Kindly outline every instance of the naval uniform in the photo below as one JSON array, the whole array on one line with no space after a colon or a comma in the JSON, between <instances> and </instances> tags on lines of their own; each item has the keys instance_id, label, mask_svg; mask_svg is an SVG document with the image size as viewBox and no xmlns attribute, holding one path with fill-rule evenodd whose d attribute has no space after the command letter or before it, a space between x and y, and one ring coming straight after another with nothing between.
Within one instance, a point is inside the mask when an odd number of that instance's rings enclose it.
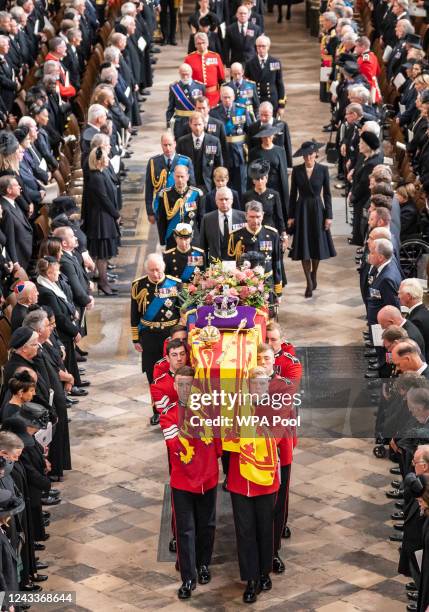
<instances>
[{"instance_id":1,"label":"naval uniform","mask_svg":"<svg viewBox=\"0 0 429 612\"><path fill-rule=\"evenodd\" d=\"M177 247L167 250L164 254L164 260L166 265L165 274L171 274L180 279L182 283L189 283L193 281L194 274L197 270L204 271L204 252L201 248L191 245L190 249L186 252L180 251Z\"/></svg>"},{"instance_id":2,"label":"naval uniform","mask_svg":"<svg viewBox=\"0 0 429 612\"><path fill-rule=\"evenodd\" d=\"M259 113L259 107L260 103L256 85L255 82L244 78L240 81L231 80L227 85L233 89L235 96L235 101L246 106L252 121L255 121Z\"/></svg>"},{"instance_id":3,"label":"naval uniform","mask_svg":"<svg viewBox=\"0 0 429 612\"><path fill-rule=\"evenodd\" d=\"M169 248L175 247L174 230L178 223L187 223L192 225L194 236L198 241L201 212L201 203L202 191L194 187L188 187L181 195L174 186L160 191L160 199L157 222L160 244Z\"/></svg>"},{"instance_id":4,"label":"naval uniform","mask_svg":"<svg viewBox=\"0 0 429 612\"><path fill-rule=\"evenodd\" d=\"M168 337L170 328L178 324L180 316L179 294L180 288L180 279L167 275L158 283L153 283L146 275L133 281L131 291L131 324L132 342L140 343L143 349L142 356L142 371L146 373L149 383L153 383L153 372L154 364L162 357L164 340Z\"/></svg>"},{"instance_id":5,"label":"naval uniform","mask_svg":"<svg viewBox=\"0 0 429 612\"><path fill-rule=\"evenodd\" d=\"M186 84L179 80L169 86L169 99L166 114L166 118L167 128L170 127L170 122L174 117L174 126L173 131L176 140L186 133L186 127L189 123L189 118L195 110L195 102L197 98L205 95L205 85L197 81L193 80Z\"/></svg>"},{"instance_id":6,"label":"naval uniform","mask_svg":"<svg viewBox=\"0 0 429 612\"><path fill-rule=\"evenodd\" d=\"M170 160L162 154L154 156L150 158L146 169L145 190L146 211L148 216L156 215L158 211L159 201L159 195L161 190L167 187L172 187L174 184L174 170L177 165L183 165L187 167L189 171L189 184L195 185L195 178L193 164L189 157L175 153Z\"/></svg>"},{"instance_id":7,"label":"naval uniform","mask_svg":"<svg viewBox=\"0 0 429 612\"><path fill-rule=\"evenodd\" d=\"M264 61L258 56L254 57L245 64L245 76L250 79L256 82L257 90L260 102L268 101L272 103L274 110L274 115L276 115L279 109L285 108L286 98L282 72L282 66L280 60L269 55Z\"/></svg>"},{"instance_id":8,"label":"naval uniform","mask_svg":"<svg viewBox=\"0 0 429 612\"><path fill-rule=\"evenodd\" d=\"M182 581L195 580L198 567L210 565L214 542L216 518L216 498L218 478L218 458L221 453L219 440L206 437L201 439L193 427L189 437L182 436L181 428L184 406L177 402L160 414L160 423L168 450L170 469L170 483L172 495L172 508L177 544L177 558Z\"/></svg>"},{"instance_id":9,"label":"naval uniform","mask_svg":"<svg viewBox=\"0 0 429 612\"><path fill-rule=\"evenodd\" d=\"M274 295L280 297L282 293L281 251L278 231L273 227L262 225L260 229L255 233L251 232L246 226L231 232L228 247L228 256L235 257L237 262L243 254L250 251L263 253L265 256L265 272L267 276L266 282L271 284Z\"/></svg>"}]
</instances>

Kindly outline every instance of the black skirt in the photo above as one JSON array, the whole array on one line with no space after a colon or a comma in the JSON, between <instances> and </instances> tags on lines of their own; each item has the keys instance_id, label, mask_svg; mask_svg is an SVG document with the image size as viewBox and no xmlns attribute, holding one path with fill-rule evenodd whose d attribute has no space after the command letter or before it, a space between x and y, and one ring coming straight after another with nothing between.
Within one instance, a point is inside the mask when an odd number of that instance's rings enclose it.
<instances>
[{"instance_id":1,"label":"black skirt","mask_svg":"<svg viewBox=\"0 0 429 612\"><path fill-rule=\"evenodd\" d=\"M116 256L118 253L118 239L109 238L103 239L96 239L88 238L88 250L92 258L96 258L106 260Z\"/></svg>"}]
</instances>

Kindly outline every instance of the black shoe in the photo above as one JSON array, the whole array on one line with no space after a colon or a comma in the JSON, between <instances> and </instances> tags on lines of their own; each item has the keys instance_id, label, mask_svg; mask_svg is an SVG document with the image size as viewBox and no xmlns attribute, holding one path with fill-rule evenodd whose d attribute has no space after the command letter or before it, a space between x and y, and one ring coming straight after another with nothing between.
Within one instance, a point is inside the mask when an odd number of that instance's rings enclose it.
<instances>
[{"instance_id":1,"label":"black shoe","mask_svg":"<svg viewBox=\"0 0 429 612\"><path fill-rule=\"evenodd\" d=\"M390 468L390 474L395 475L400 475L401 473L401 471L399 467L397 466L393 466L395 467Z\"/></svg>"},{"instance_id":2,"label":"black shoe","mask_svg":"<svg viewBox=\"0 0 429 612\"><path fill-rule=\"evenodd\" d=\"M415 602L411 602L411 603L407 605L406 610L409 612L417 611L417 603Z\"/></svg>"},{"instance_id":3,"label":"black shoe","mask_svg":"<svg viewBox=\"0 0 429 612\"><path fill-rule=\"evenodd\" d=\"M29 583L19 588L23 591L32 592L38 592L42 590L42 588L40 585L36 584L34 584L30 582L31 583Z\"/></svg>"},{"instance_id":4,"label":"black shoe","mask_svg":"<svg viewBox=\"0 0 429 612\"><path fill-rule=\"evenodd\" d=\"M243 603L253 603L257 601L257 596L261 591L261 587L259 581L249 580L247 583L246 588L243 594Z\"/></svg>"},{"instance_id":5,"label":"black shoe","mask_svg":"<svg viewBox=\"0 0 429 612\"><path fill-rule=\"evenodd\" d=\"M397 533L393 533L393 534L389 536L389 540L395 542L402 542L403 538L403 533L399 532Z\"/></svg>"},{"instance_id":6,"label":"black shoe","mask_svg":"<svg viewBox=\"0 0 429 612\"><path fill-rule=\"evenodd\" d=\"M312 289L311 287L307 285L304 295L305 298L311 298L312 296Z\"/></svg>"},{"instance_id":7,"label":"black shoe","mask_svg":"<svg viewBox=\"0 0 429 612\"><path fill-rule=\"evenodd\" d=\"M404 530L404 524L402 523L398 523L394 524L394 529L400 532L403 532Z\"/></svg>"},{"instance_id":8,"label":"black shoe","mask_svg":"<svg viewBox=\"0 0 429 612\"><path fill-rule=\"evenodd\" d=\"M51 515L50 512L46 511L43 511L42 514L43 519L47 519L50 518Z\"/></svg>"},{"instance_id":9,"label":"black shoe","mask_svg":"<svg viewBox=\"0 0 429 612\"><path fill-rule=\"evenodd\" d=\"M77 354L76 356L76 360L78 363L87 362L87 358L84 356Z\"/></svg>"},{"instance_id":10,"label":"black shoe","mask_svg":"<svg viewBox=\"0 0 429 612\"><path fill-rule=\"evenodd\" d=\"M36 583L43 582L47 580L48 579L48 575L36 574L31 577L31 580Z\"/></svg>"},{"instance_id":11,"label":"black shoe","mask_svg":"<svg viewBox=\"0 0 429 612\"><path fill-rule=\"evenodd\" d=\"M79 374L84 374L86 372L86 368L84 367L80 367L78 368Z\"/></svg>"},{"instance_id":12,"label":"black shoe","mask_svg":"<svg viewBox=\"0 0 429 612\"><path fill-rule=\"evenodd\" d=\"M79 400L75 399L68 395L67 397L66 404L67 407L70 407L79 403Z\"/></svg>"},{"instance_id":13,"label":"black shoe","mask_svg":"<svg viewBox=\"0 0 429 612\"><path fill-rule=\"evenodd\" d=\"M228 491L228 487L227 478L226 476L222 484L222 489L227 492Z\"/></svg>"},{"instance_id":14,"label":"black shoe","mask_svg":"<svg viewBox=\"0 0 429 612\"><path fill-rule=\"evenodd\" d=\"M35 551L44 551L46 548L47 547L43 544L36 542L35 541L34 546Z\"/></svg>"},{"instance_id":15,"label":"black shoe","mask_svg":"<svg viewBox=\"0 0 429 612\"><path fill-rule=\"evenodd\" d=\"M210 571L207 565L203 565L198 568L198 583L202 585L208 584L211 580L211 576Z\"/></svg>"},{"instance_id":16,"label":"black shoe","mask_svg":"<svg viewBox=\"0 0 429 612\"><path fill-rule=\"evenodd\" d=\"M378 354L377 353L375 349L370 349L366 351L365 350L364 356L368 358L369 357L374 357Z\"/></svg>"},{"instance_id":17,"label":"black shoe","mask_svg":"<svg viewBox=\"0 0 429 612\"><path fill-rule=\"evenodd\" d=\"M44 519L43 522L43 524L45 528L49 527L50 523L50 520L48 519Z\"/></svg>"},{"instance_id":18,"label":"black shoe","mask_svg":"<svg viewBox=\"0 0 429 612\"><path fill-rule=\"evenodd\" d=\"M370 372L374 371L378 372L379 368L380 368L379 364L377 360L374 361L369 363L368 367L368 371Z\"/></svg>"},{"instance_id":19,"label":"black shoe","mask_svg":"<svg viewBox=\"0 0 429 612\"><path fill-rule=\"evenodd\" d=\"M49 566L49 564L45 562L37 561L36 564L36 569L39 570L47 569Z\"/></svg>"},{"instance_id":20,"label":"black shoe","mask_svg":"<svg viewBox=\"0 0 429 612\"><path fill-rule=\"evenodd\" d=\"M60 496L61 495L61 491L60 490L55 488L52 488L48 491L46 491L46 495L44 496L48 496L56 498ZM59 477L55 476L56 477L52 477L54 482L58 482L59 481L58 478L62 478L63 477Z\"/></svg>"},{"instance_id":21,"label":"black shoe","mask_svg":"<svg viewBox=\"0 0 429 612\"><path fill-rule=\"evenodd\" d=\"M290 528L286 525L285 526L282 533L282 538L289 539L291 536L291 532Z\"/></svg>"},{"instance_id":22,"label":"black shoe","mask_svg":"<svg viewBox=\"0 0 429 612\"><path fill-rule=\"evenodd\" d=\"M409 600L416 602L418 601L418 591L407 591L407 596Z\"/></svg>"},{"instance_id":23,"label":"black shoe","mask_svg":"<svg viewBox=\"0 0 429 612\"><path fill-rule=\"evenodd\" d=\"M272 586L272 582L270 576L268 575L261 575L260 580L260 586L262 591L266 591L271 590Z\"/></svg>"},{"instance_id":24,"label":"black shoe","mask_svg":"<svg viewBox=\"0 0 429 612\"><path fill-rule=\"evenodd\" d=\"M84 389L80 389L79 387L75 386L73 386L70 392L70 395L73 397L78 397L87 396L89 392Z\"/></svg>"},{"instance_id":25,"label":"black shoe","mask_svg":"<svg viewBox=\"0 0 429 612\"><path fill-rule=\"evenodd\" d=\"M334 127L330 125L328 126L324 126L322 131L328 133L336 131L336 127L335 129Z\"/></svg>"},{"instance_id":26,"label":"black shoe","mask_svg":"<svg viewBox=\"0 0 429 612\"><path fill-rule=\"evenodd\" d=\"M403 492L402 492L397 489L392 489L394 490L386 491L385 493L387 498L388 497L390 499L403 499Z\"/></svg>"},{"instance_id":27,"label":"black shoe","mask_svg":"<svg viewBox=\"0 0 429 612\"><path fill-rule=\"evenodd\" d=\"M394 480L390 482L392 483L391 484L392 488L397 489L399 489L402 483L402 482L398 480Z\"/></svg>"},{"instance_id":28,"label":"black shoe","mask_svg":"<svg viewBox=\"0 0 429 612\"><path fill-rule=\"evenodd\" d=\"M76 346L75 349L76 353L80 355L81 356L88 356L89 352L82 349L78 346Z\"/></svg>"},{"instance_id":29,"label":"black shoe","mask_svg":"<svg viewBox=\"0 0 429 612\"><path fill-rule=\"evenodd\" d=\"M275 574L279 574L284 572L285 570L285 565L281 558L278 556L274 556L273 559L273 571Z\"/></svg>"},{"instance_id":30,"label":"black shoe","mask_svg":"<svg viewBox=\"0 0 429 612\"><path fill-rule=\"evenodd\" d=\"M367 386L370 389L375 389L381 387L382 383L382 379L380 378L376 378L378 379L375 379L368 381Z\"/></svg>"},{"instance_id":31,"label":"black shoe","mask_svg":"<svg viewBox=\"0 0 429 612\"><path fill-rule=\"evenodd\" d=\"M364 248L362 247L358 247L356 250L356 254L358 255L362 255L364 251ZM363 335L368 337L369 339L369 332L364 332Z\"/></svg>"},{"instance_id":32,"label":"black shoe","mask_svg":"<svg viewBox=\"0 0 429 612\"><path fill-rule=\"evenodd\" d=\"M176 40L175 39L171 39L173 40L170 40L169 44L173 46L177 46L178 44Z\"/></svg>"},{"instance_id":33,"label":"black shoe","mask_svg":"<svg viewBox=\"0 0 429 612\"><path fill-rule=\"evenodd\" d=\"M403 520L404 518L404 512L402 511L398 511L391 514L391 519L394 520Z\"/></svg>"},{"instance_id":34,"label":"black shoe","mask_svg":"<svg viewBox=\"0 0 429 612\"><path fill-rule=\"evenodd\" d=\"M415 591L417 590L417 586L416 586L415 582L410 582L405 585L405 589L408 591Z\"/></svg>"},{"instance_id":35,"label":"black shoe","mask_svg":"<svg viewBox=\"0 0 429 612\"><path fill-rule=\"evenodd\" d=\"M176 553L177 551L177 547L176 540L174 537L170 540L169 545L169 551L172 553Z\"/></svg>"},{"instance_id":36,"label":"black shoe","mask_svg":"<svg viewBox=\"0 0 429 612\"><path fill-rule=\"evenodd\" d=\"M49 496L47 497L42 497L41 501L42 503L42 505L48 505L46 506L56 505L60 503L61 502L61 498L56 498Z\"/></svg>"},{"instance_id":37,"label":"black shoe","mask_svg":"<svg viewBox=\"0 0 429 612\"><path fill-rule=\"evenodd\" d=\"M192 594L192 589L193 591L196 587L196 581L197 580L193 579L192 580L188 580L184 581L178 591L178 598L181 599L186 599L190 598Z\"/></svg>"},{"instance_id":38,"label":"black shoe","mask_svg":"<svg viewBox=\"0 0 429 612\"><path fill-rule=\"evenodd\" d=\"M85 387L89 387L91 384L91 382L87 380L80 380L79 384L77 386L80 388Z\"/></svg>"},{"instance_id":39,"label":"black shoe","mask_svg":"<svg viewBox=\"0 0 429 612\"><path fill-rule=\"evenodd\" d=\"M395 502L395 507L401 510L403 510L404 506L404 502L402 501L399 501Z\"/></svg>"},{"instance_id":40,"label":"black shoe","mask_svg":"<svg viewBox=\"0 0 429 612\"><path fill-rule=\"evenodd\" d=\"M158 413L155 414L154 413L150 419L150 425L154 426L159 424L160 418Z\"/></svg>"}]
</instances>

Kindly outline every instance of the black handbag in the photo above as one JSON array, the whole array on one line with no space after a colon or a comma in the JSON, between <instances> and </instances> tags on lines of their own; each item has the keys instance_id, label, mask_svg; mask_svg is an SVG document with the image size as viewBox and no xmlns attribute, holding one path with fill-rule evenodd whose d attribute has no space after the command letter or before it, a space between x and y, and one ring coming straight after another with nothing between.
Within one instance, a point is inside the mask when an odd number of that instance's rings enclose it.
<instances>
[{"instance_id":1,"label":"black handbag","mask_svg":"<svg viewBox=\"0 0 429 612\"><path fill-rule=\"evenodd\" d=\"M332 142L332 138L334 133L335 132L331 131L329 141L326 145L325 149L326 155L326 159L328 163L335 164L338 162L339 157L339 153L337 145L335 142Z\"/></svg>"}]
</instances>

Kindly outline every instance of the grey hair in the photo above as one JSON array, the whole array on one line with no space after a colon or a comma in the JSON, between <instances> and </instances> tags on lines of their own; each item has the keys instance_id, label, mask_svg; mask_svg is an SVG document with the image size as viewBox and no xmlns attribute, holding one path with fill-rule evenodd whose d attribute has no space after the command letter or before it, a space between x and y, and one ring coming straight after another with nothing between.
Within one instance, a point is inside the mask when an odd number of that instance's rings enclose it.
<instances>
[{"instance_id":1,"label":"grey hair","mask_svg":"<svg viewBox=\"0 0 429 612\"><path fill-rule=\"evenodd\" d=\"M374 240L374 244L375 252L380 255L384 257L385 261L391 259L393 252L393 245L389 240L382 238Z\"/></svg>"},{"instance_id":2,"label":"grey hair","mask_svg":"<svg viewBox=\"0 0 429 612\"><path fill-rule=\"evenodd\" d=\"M372 121L367 121L363 124L362 129L362 131L370 132L378 136L380 135L381 128L379 124L375 121L370 120Z\"/></svg>"},{"instance_id":3,"label":"grey hair","mask_svg":"<svg viewBox=\"0 0 429 612\"><path fill-rule=\"evenodd\" d=\"M412 23L407 19L402 19L398 20L396 25L400 25L403 27L405 35L409 34L413 34L415 33L415 29Z\"/></svg>"},{"instance_id":4,"label":"grey hair","mask_svg":"<svg viewBox=\"0 0 429 612\"><path fill-rule=\"evenodd\" d=\"M329 21L335 25L337 24L337 17L334 12L330 11L327 11L322 14L322 16L323 18Z\"/></svg>"},{"instance_id":5,"label":"grey hair","mask_svg":"<svg viewBox=\"0 0 429 612\"><path fill-rule=\"evenodd\" d=\"M146 270L148 266L151 261L159 263L162 267L164 271L165 269L165 262L161 254L157 253L151 253L146 257L145 264L144 263L145 267Z\"/></svg>"},{"instance_id":6,"label":"grey hair","mask_svg":"<svg viewBox=\"0 0 429 612\"><path fill-rule=\"evenodd\" d=\"M121 51L116 47L111 45L111 46L106 47L104 51L104 60L107 62L111 62L119 59L121 55Z\"/></svg>"},{"instance_id":7,"label":"grey hair","mask_svg":"<svg viewBox=\"0 0 429 612\"><path fill-rule=\"evenodd\" d=\"M104 146L110 146L110 137L106 134L102 133L98 133L93 136L93 137L90 142L90 148L91 150L95 148L95 147Z\"/></svg>"},{"instance_id":8,"label":"grey hair","mask_svg":"<svg viewBox=\"0 0 429 612\"><path fill-rule=\"evenodd\" d=\"M267 101L265 101L261 103L259 108L262 109L267 108L265 109L269 109L272 113L274 110L274 108L271 102Z\"/></svg>"},{"instance_id":9,"label":"grey hair","mask_svg":"<svg viewBox=\"0 0 429 612\"><path fill-rule=\"evenodd\" d=\"M21 126L28 127L36 125L36 123L34 119L32 117L28 116L22 116L18 123L18 127L23 127Z\"/></svg>"},{"instance_id":10,"label":"grey hair","mask_svg":"<svg viewBox=\"0 0 429 612\"><path fill-rule=\"evenodd\" d=\"M218 195L227 194L230 199L232 200L233 198L233 193L231 189L229 187L225 186L223 187L222 187L216 191L215 199L217 199Z\"/></svg>"},{"instance_id":11,"label":"grey hair","mask_svg":"<svg viewBox=\"0 0 429 612\"><path fill-rule=\"evenodd\" d=\"M23 322L23 326L31 329L34 331L38 332L43 322L48 316L45 310L41 308L39 308L28 313L25 317Z\"/></svg>"},{"instance_id":12,"label":"grey hair","mask_svg":"<svg viewBox=\"0 0 429 612\"><path fill-rule=\"evenodd\" d=\"M421 301L423 297L423 288L418 279L416 278L408 278L401 281L401 286L413 299L417 299Z\"/></svg>"},{"instance_id":13,"label":"grey hair","mask_svg":"<svg viewBox=\"0 0 429 612\"><path fill-rule=\"evenodd\" d=\"M255 211L263 214L264 213L263 206L260 202L255 200L250 200L252 201L247 202L245 206L245 212Z\"/></svg>"},{"instance_id":14,"label":"grey hair","mask_svg":"<svg viewBox=\"0 0 429 612\"><path fill-rule=\"evenodd\" d=\"M107 113L106 108L99 104L93 104L89 107L88 112L88 122L91 123L95 120L102 116L107 116Z\"/></svg>"},{"instance_id":15,"label":"grey hair","mask_svg":"<svg viewBox=\"0 0 429 612\"><path fill-rule=\"evenodd\" d=\"M207 34L204 32L198 32L194 35L194 39L195 43L198 39L204 39L208 45L208 43L209 42Z\"/></svg>"},{"instance_id":16,"label":"grey hair","mask_svg":"<svg viewBox=\"0 0 429 612\"><path fill-rule=\"evenodd\" d=\"M43 68L43 73L44 75L53 74L54 70L56 73L58 70L58 62L54 60L48 60L44 63Z\"/></svg>"}]
</instances>

